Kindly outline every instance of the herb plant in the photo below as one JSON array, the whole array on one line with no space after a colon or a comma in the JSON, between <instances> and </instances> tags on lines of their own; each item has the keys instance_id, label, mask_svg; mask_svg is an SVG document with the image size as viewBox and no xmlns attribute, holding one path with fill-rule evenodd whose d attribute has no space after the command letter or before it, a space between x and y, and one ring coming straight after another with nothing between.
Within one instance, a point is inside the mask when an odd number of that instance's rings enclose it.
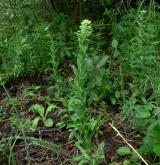
<instances>
[{"instance_id":1,"label":"herb plant","mask_svg":"<svg viewBox=\"0 0 160 165\"><path fill-rule=\"evenodd\" d=\"M76 139L76 145L82 153L75 159L80 163L78 164L83 164L88 163L93 165L95 164L99 164L103 161L104 157L103 151L104 145L103 143L99 144L97 151L95 155L93 155L92 150L92 141L93 139L99 132L100 127L102 123L102 119L101 116L95 117L97 118L92 117L92 113L91 109L87 107L87 96L88 96L86 83L87 73L85 59L87 54L89 38L90 37L92 33L91 22L88 20L84 20L81 24L80 29L77 33L79 46L79 53L77 56L77 68L74 68L74 73L75 75L72 86L72 91L69 98L67 107L70 114L69 122L67 126L70 132L70 139L71 137Z\"/></svg>"},{"instance_id":2,"label":"herb plant","mask_svg":"<svg viewBox=\"0 0 160 165\"><path fill-rule=\"evenodd\" d=\"M33 106L32 104L31 110L33 110L33 111L38 113L39 115L39 117L34 118L34 120L32 122L32 129L35 129L33 130L37 129L38 125L40 121L47 127L52 127L54 123L52 119L50 118L48 118L48 113L53 111L54 109L55 111L56 105L52 104L48 105L47 109L45 109L42 105L38 104L34 104Z\"/></svg>"}]
</instances>

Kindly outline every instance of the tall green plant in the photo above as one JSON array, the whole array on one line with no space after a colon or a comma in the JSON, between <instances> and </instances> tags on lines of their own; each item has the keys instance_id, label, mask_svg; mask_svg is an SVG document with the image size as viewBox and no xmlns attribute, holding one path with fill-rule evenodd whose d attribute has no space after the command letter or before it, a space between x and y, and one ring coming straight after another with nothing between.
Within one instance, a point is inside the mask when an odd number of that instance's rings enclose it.
<instances>
[{"instance_id":1,"label":"tall green plant","mask_svg":"<svg viewBox=\"0 0 160 165\"><path fill-rule=\"evenodd\" d=\"M76 139L76 145L79 149L81 151L81 155L80 155L75 159L80 163L78 164L83 164L88 163L94 165L94 164L98 164L102 162L104 158L103 151L104 144L102 142L98 147L97 151L94 155L92 152L92 143L93 139L97 134L99 132L100 126L102 123L101 115L96 118L92 117L92 111L87 106L87 96L88 94L86 89L87 89L86 85L87 77L85 58L87 56L88 44L90 35L91 37L92 31L91 26L91 22L87 20L84 20L81 24L80 29L77 33L79 45L79 53L77 56L77 68L74 68L74 73L75 75L70 96L67 107L70 115L69 120L70 120L67 126L70 132L70 137L71 137Z\"/></svg>"}]
</instances>

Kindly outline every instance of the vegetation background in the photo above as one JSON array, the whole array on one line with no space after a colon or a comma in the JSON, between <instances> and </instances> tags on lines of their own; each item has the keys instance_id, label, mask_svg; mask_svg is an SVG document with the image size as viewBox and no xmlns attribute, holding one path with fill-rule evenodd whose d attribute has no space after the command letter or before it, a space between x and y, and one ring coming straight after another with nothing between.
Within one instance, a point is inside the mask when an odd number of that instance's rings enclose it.
<instances>
[{"instance_id":1,"label":"vegetation background","mask_svg":"<svg viewBox=\"0 0 160 165\"><path fill-rule=\"evenodd\" d=\"M33 145L37 148L36 153L38 153L38 146L43 149L43 154L48 151L52 153L44 163L58 164L68 164L91 165L105 164L114 165L134 165L147 164L156 165L160 164L160 60L160 4L158 0L40 0L2 0L0 3L0 128L0 146L1 164L36 164L35 158L47 157L42 154L34 157L33 152ZM115 147L112 151L108 151L111 141L115 141L111 134L115 134L111 126L120 130L120 135L124 135L125 139L117 139L122 142L120 145L115 142ZM57 133L50 135L55 130L65 134L65 139L56 143L55 138L60 139L61 135ZM23 150L23 154L20 158L17 155L18 150ZM63 147L71 144L71 149ZM55 154L59 155L58 161ZM134 146L134 150L129 146ZM63 145L66 140L67 144ZM41 160L39 164L43 163Z\"/></svg>"}]
</instances>

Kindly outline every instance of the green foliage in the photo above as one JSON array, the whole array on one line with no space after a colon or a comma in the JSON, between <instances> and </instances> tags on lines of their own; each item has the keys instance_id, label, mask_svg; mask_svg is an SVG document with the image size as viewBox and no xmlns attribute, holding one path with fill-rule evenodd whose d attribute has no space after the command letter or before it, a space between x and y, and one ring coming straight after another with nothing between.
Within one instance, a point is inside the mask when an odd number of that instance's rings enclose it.
<instances>
[{"instance_id":1,"label":"green foliage","mask_svg":"<svg viewBox=\"0 0 160 165\"><path fill-rule=\"evenodd\" d=\"M88 20L84 20L81 24L80 29L77 33L79 46L79 52L77 56L77 68L74 68L74 72L75 76L73 82L72 86L71 84L72 89L67 103L67 107L69 115L68 116L65 112L67 111L63 111L61 114L65 113L63 117L62 117L65 123L67 120L67 128L69 129L70 133L70 138L75 138L76 140L76 145L82 153L75 159L81 164L87 163L92 164L98 164L102 162L104 158L103 153L103 144L100 144L95 155L92 154L92 141L94 137L98 134L100 127L102 123L102 119L100 115L96 118L92 117L92 113L91 111L87 106L87 99L88 95L87 88L87 75L88 77L86 66L85 58L87 58L87 54L89 39L92 33L91 22ZM60 125L63 126L63 122L61 122Z\"/></svg>"},{"instance_id":2,"label":"green foliage","mask_svg":"<svg viewBox=\"0 0 160 165\"><path fill-rule=\"evenodd\" d=\"M48 118L48 113L54 110L55 110L56 106L57 105L52 104L48 105L48 107L45 111L45 109L42 105L38 104L34 104L33 106L32 104L31 110L33 110L33 111L38 113L39 115L39 117L36 117L32 122L32 129L35 130L37 129L40 119L46 127L52 127L53 125L53 120L50 118Z\"/></svg>"},{"instance_id":3,"label":"green foliage","mask_svg":"<svg viewBox=\"0 0 160 165\"><path fill-rule=\"evenodd\" d=\"M59 64L63 65L64 59L70 57L72 54L73 41L71 44L65 42L71 40L74 38L72 30L75 26L72 26L70 19L66 16L54 14L50 14L45 11L41 8L41 4L36 1L31 0L29 1L17 2L16 7L10 8L4 8L2 15L2 21L6 20L4 25L0 27L0 34L1 38L0 43L0 52L1 50L0 59L0 77L4 82L10 78L14 77L18 77L19 75L31 73L35 71L40 71L44 73L44 71L50 71L51 67L55 67L54 60L54 54L57 54L57 72ZM40 13L44 13L43 15Z\"/></svg>"},{"instance_id":4,"label":"green foliage","mask_svg":"<svg viewBox=\"0 0 160 165\"><path fill-rule=\"evenodd\" d=\"M159 48L160 44L159 40L160 32L159 27L160 23L159 21L160 15L152 11L142 9L138 11L132 9L124 16L117 22L113 23L113 35L112 46L115 55L116 50L116 55L114 58L121 69L120 71L123 78L122 81L127 80L127 84L126 82L121 83L124 85L122 89L128 90L128 92L123 93L123 90L120 92L123 98L122 108L124 113L126 117L129 121L134 129L138 130L144 138L142 146L140 150L143 156L153 153L159 158L159 146L158 141L159 137L154 135L159 133L158 126L158 117L159 118L157 113L159 108L159 102L158 104L159 96L159 69Z\"/></svg>"},{"instance_id":5,"label":"green foliage","mask_svg":"<svg viewBox=\"0 0 160 165\"><path fill-rule=\"evenodd\" d=\"M23 121L18 117L16 115L12 115L14 116L11 116L10 120L12 124L13 125L17 127L15 128L19 131L23 130L21 129L26 130L30 130L31 126L31 122L29 121ZM21 115L22 117L22 114Z\"/></svg>"},{"instance_id":6,"label":"green foliage","mask_svg":"<svg viewBox=\"0 0 160 165\"><path fill-rule=\"evenodd\" d=\"M23 90L24 96L25 97L30 96L28 97L36 98L37 97L36 94L40 88L40 86L34 85L26 87L25 86L24 92Z\"/></svg>"},{"instance_id":7,"label":"green foliage","mask_svg":"<svg viewBox=\"0 0 160 165\"><path fill-rule=\"evenodd\" d=\"M131 149L128 147L122 147L118 148L118 150L116 152L118 155L123 156L129 155L131 153Z\"/></svg>"},{"instance_id":8,"label":"green foliage","mask_svg":"<svg viewBox=\"0 0 160 165\"><path fill-rule=\"evenodd\" d=\"M128 161L127 159L123 161L122 164L123 165L134 165L134 163L132 163L129 159ZM119 163L115 162L113 162L108 165L119 165ZM135 164L140 165L138 163Z\"/></svg>"},{"instance_id":9,"label":"green foliage","mask_svg":"<svg viewBox=\"0 0 160 165\"><path fill-rule=\"evenodd\" d=\"M153 77L159 77L158 72L159 74L159 56L158 58L159 50L159 37L160 33L159 28L159 15L156 14L154 15L145 10L140 11L137 15L136 10L131 10L126 16L122 17L122 19L118 24L117 26L114 26L114 33L115 37L119 44L118 48L120 52L120 57L119 57L121 64L122 72L127 75L129 79L133 81L134 86L139 87L139 90L143 93L150 89L152 87L154 91L153 91L157 96L158 88L158 84L154 83L153 81Z\"/></svg>"},{"instance_id":10,"label":"green foliage","mask_svg":"<svg viewBox=\"0 0 160 165\"><path fill-rule=\"evenodd\" d=\"M153 120L151 120L153 121L148 124L150 124L147 130L147 132L143 140L143 144L141 148L141 151L143 154L146 153L144 154L149 153L147 154L151 153L155 153L157 157L160 157L160 141L159 143L160 135L160 126L159 121Z\"/></svg>"},{"instance_id":11,"label":"green foliage","mask_svg":"<svg viewBox=\"0 0 160 165\"><path fill-rule=\"evenodd\" d=\"M126 101L123 107L124 113L131 123L133 128L139 131L144 137L142 146L140 149L141 153L144 154L148 154L155 153L158 157L160 156L159 153L159 130L159 117L160 119L159 107L155 102L144 99L146 98L141 98L141 100L136 98L136 95L133 95L130 99L129 101Z\"/></svg>"},{"instance_id":12,"label":"green foliage","mask_svg":"<svg viewBox=\"0 0 160 165\"><path fill-rule=\"evenodd\" d=\"M104 143L98 142L97 149L93 149L93 141L101 132L100 128L103 123L103 117L94 105L102 104L106 105L105 110L111 104L118 104L122 105L123 113L130 123L143 137L143 143L140 149L141 154L149 160L154 161L146 156L153 154L160 158L160 127L159 123L160 115L159 111L160 89L159 85L160 77L159 43L160 29L160 14L155 12L155 1L150 1L147 7L147 2L138 0L134 4L135 9L132 9L132 2L129 0L120 1L114 0L63 0L39 1L27 0L23 1L18 0L13 2L4 0L0 5L0 80L1 84L11 78L38 72L46 73L50 86L47 90L50 95L62 101L64 107L59 112L61 119L57 125L61 127L66 127L70 132L69 137L74 139L76 147L79 149L80 153L75 159L79 164L88 164L95 165L103 163L104 157ZM40 123L47 127L51 127L55 124L52 119L47 116L57 107L53 104L49 104L47 108L39 104L35 104L30 108L39 115L31 121L21 121L17 115L11 116L11 123L15 125L18 130L27 129L31 126L33 130L37 129ZM117 153L121 156L131 156L122 162L123 165L134 164L130 149L125 147L117 149ZM25 89L24 94L33 98L37 98L36 93L40 86L33 86ZM9 104L13 110L19 104L17 98L10 98ZM78 28L77 23L86 18L80 25L80 29L75 33ZM10 160L14 160L13 155L10 153ZM42 99L48 103L48 97ZM86 19L97 20L92 22ZM1 114L0 119L4 120ZM104 14L106 19L102 19ZM0 105L0 112L2 110Z\"/></svg>"},{"instance_id":13,"label":"green foliage","mask_svg":"<svg viewBox=\"0 0 160 165\"><path fill-rule=\"evenodd\" d=\"M112 96L113 88L112 83L110 79L110 71L106 66L108 63L109 57L106 55L100 55L102 56L96 55L91 56L93 57L86 57L85 61L86 65L86 67L87 79L86 77L88 89L87 90L89 99L88 97L88 99L90 103L94 102L92 101L99 102L103 100L108 98L106 97L110 97L111 94Z\"/></svg>"},{"instance_id":14,"label":"green foliage","mask_svg":"<svg viewBox=\"0 0 160 165\"><path fill-rule=\"evenodd\" d=\"M44 17L39 17L40 11L40 6L36 2L29 0L31 1L25 1L22 3L17 1L16 7L10 7L4 8L2 15L2 19L6 19L4 26L1 27L2 32L3 31L0 42L1 52L0 59L2 59L0 67L1 69L0 75L4 81L12 77L16 77L22 74L26 74L36 68L43 69L46 64L44 63L49 57L46 52L49 48L49 42L50 38L48 36L47 22L42 22ZM36 8L39 12L37 14L35 11Z\"/></svg>"},{"instance_id":15,"label":"green foliage","mask_svg":"<svg viewBox=\"0 0 160 165\"><path fill-rule=\"evenodd\" d=\"M87 151L86 148L82 148L82 146L78 144L76 144L76 145L81 152L81 155L78 156L74 159L79 162L79 165L88 164L95 165L99 164L105 159L104 154L104 143L100 143L98 147L95 154L90 153L90 151Z\"/></svg>"},{"instance_id":16,"label":"green foliage","mask_svg":"<svg viewBox=\"0 0 160 165\"><path fill-rule=\"evenodd\" d=\"M67 66L66 66L69 60L75 60L73 57L74 52L75 54L75 36L73 31L77 28L76 27L73 23L69 18L69 17L62 15L54 14L53 17L53 22L50 26L50 35L52 39L50 45L50 51L49 56L50 54L50 58L48 62L49 66L47 66L46 71L46 72L50 74L51 80L52 81L53 81L54 86L53 88L55 92L54 93L56 97L61 97L68 92L67 86L66 77L63 77L62 73L64 69L63 67L69 67Z\"/></svg>"}]
</instances>

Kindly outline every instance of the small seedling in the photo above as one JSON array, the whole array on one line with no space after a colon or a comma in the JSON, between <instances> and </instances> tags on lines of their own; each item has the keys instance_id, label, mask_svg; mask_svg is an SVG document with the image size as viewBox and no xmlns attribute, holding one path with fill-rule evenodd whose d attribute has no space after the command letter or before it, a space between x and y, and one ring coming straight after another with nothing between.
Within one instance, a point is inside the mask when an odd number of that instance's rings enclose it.
<instances>
[{"instance_id":1,"label":"small seedling","mask_svg":"<svg viewBox=\"0 0 160 165\"><path fill-rule=\"evenodd\" d=\"M118 148L119 149L115 152L120 156L124 156L132 154L131 153L131 149L128 147L122 147Z\"/></svg>"},{"instance_id":2,"label":"small seedling","mask_svg":"<svg viewBox=\"0 0 160 165\"><path fill-rule=\"evenodd\" d=\"M52 127L53 125L53 120L50 118L48 118L48 113L52 111L56 108L56 105L52 104L49 105L47 109L43 108L45 107L39 104L34 104L34 106L33 104L31 108L35 113L36 111L39 115L39 117L36 117L32 122L32 129L35 129L33 130L37 129L39 123L41 120L43 124L47 127Z\"/></svg>"},{"instance_id":3,"label":"small seedling","mask_svg":"<svg viewBox=\"0 0 160 165\"><path fill-rule=\"evenodd\" d=\"M40 88L40 86L32 85L33 86L28 86L24 91L25 96L36 97L36 94Z\"/></svg>"}]
</instances>

